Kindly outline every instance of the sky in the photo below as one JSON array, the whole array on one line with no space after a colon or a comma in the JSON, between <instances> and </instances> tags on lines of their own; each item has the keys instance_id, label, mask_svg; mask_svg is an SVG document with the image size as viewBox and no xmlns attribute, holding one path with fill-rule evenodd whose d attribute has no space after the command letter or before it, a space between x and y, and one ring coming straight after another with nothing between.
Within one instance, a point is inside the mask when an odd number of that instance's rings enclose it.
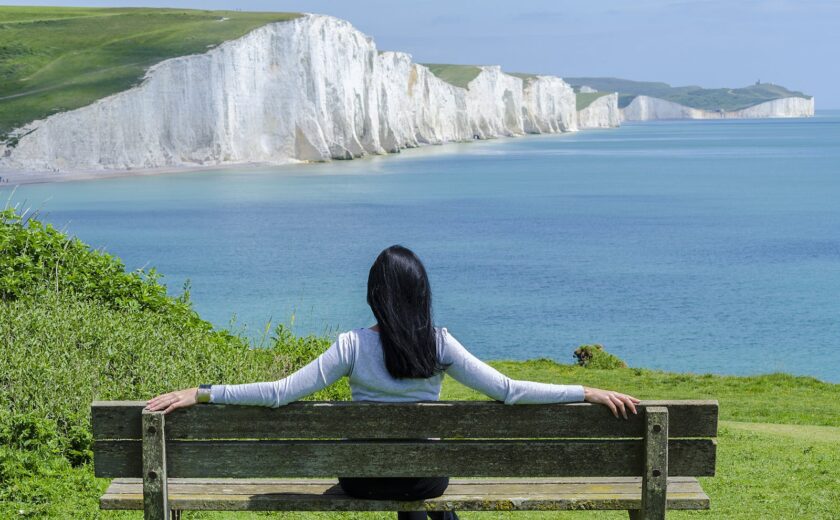
<instances>
[{"instance_id":1,"label":"sky","mask_svg":"<svg viewBox=\"0 0 840 520\"><path fill-rule=\"evenodd\" d=\"M141 0L71 1L50 0L42 2L14 2L18 5L135 6L274 11L300 11L327 14L349 20L356 28L373 37L380 49L409 52L419 62L501 65L505 71L550 74L561 76L608 76L647 81L662 81L675 85L697 85L705 87L742 87L759 81L776 83L815 96L817 109L840 109L840 0L623 0L577 1L556 0L478 1L456 0L313 0L307 1L257 0L145 1Z\"/></svg>"}]
</instances>

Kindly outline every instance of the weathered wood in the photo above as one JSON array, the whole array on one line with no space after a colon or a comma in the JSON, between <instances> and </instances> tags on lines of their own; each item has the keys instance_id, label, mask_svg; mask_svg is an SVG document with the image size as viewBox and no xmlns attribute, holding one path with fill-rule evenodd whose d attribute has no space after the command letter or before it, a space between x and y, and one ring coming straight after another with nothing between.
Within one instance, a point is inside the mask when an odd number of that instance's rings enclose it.
<instances>
[{"instance_id":1,"label":"weathered wood","mask_svg":"<svg viewBox=\"0 0 840 520\"><path fill-rule=\"evenodd\" d=\"M245 407L199 406L166 415L165 429L162 414L143 414L143 402L95 403L92 409L95 439L95 471L98 477L133 476L141 478L116 480L101 499L102 509L142 509L145 502L147 518L175 518L184 510L369 511L422 510L517 510L630 509L632 518L664 518L665 509L707 509L710 501L695 479L668 475L713 476L717 449L714 440L672 438L716 436L718 405L712 401L643 402L639 416L616 422L604 408L586 404L510 406L492 402L393 403L303 402L276 409ZM444 497L416 502L358 500L344 495L333 479L301 480L287 477L340 476L424 476L447 475L498 477L532 477L525 479L453 479ZM152 415L157 415L161 427L146 431ZM148 509L149 501L163 505L153 510ZM282 476L287 478L260 480L252 478ZM149 443L149 433L160 437ZM429 436L451 440L430 441ZM155 484L152 474L163 477ZM239 477L234 480L206 477Z\"/></svg>"},{"instance_id":2,"label":"weathered wood","mask_svg":"<svg viewBox=\"0 0 840 520\"><path fill-rule=\"evenodd\" d=\"M641 507L641 478L610 478L586 479L495 479L491 481L464 479L452 479L450 486L442 497L414 502L360 500L349 497L340 492L335 480L310 481L285 479L272 481L201 479L197 480L173 479L170 483L170 506L184 509L215 510L353 511L444 510L480 511L485 510L519 510L524 511L586 509L637 509ZM671 478L669 482L668 509L708 509L710 501L695 478ZM138 480L116 480L101 499L102 509L137 509L142 507L141 487Z\"/></svg>"},{"instance_id":3,"label":"weathered wood","mask_svg":"<svg viewBox=\"0 0 840 520\"><path fill-rule=\"evenodd\" d=\"M462 476L636 476L644 474L643 440L616 440L440 441L167 441L168 472L171 477L259 477L388 476L432 476L439 475ZM713 440L680 439L670 441L669 474L680 476L708 476L714 472L716 446ZM125 477L140 476L140 443L136 441L95 441L95 474L100 477Z\"/></svg>"},{"instance_id":4,"label":"weathered wood","mask_svg":"<svg viewBox=\"0 0 840 520\"><path fill-rule=\"evenodd\" d=\"M641 485L642 477L603 477L580 476L576 477L540 477L518 478L491 477L477 478L462 478L456 477L450 478L450 484L465 484L478 483L492 485L503 485L518 482L526 482L530 484L564 484L595 483L603 484L620 483L637 483ZM253 484L280 485L292 484L307 485L333 485L337 483L336 478L256 478L252 479L232 478L181 478L169 477L169 485L188 485L216 484L225 485L249 485ZM141 484L143 479L130 477L114 478L110 486ZM696 483L698 478L683 476L677 477L669 476L668 483Z\"/></svg>"},{"instance_id":5,"label":"weathered wood","mask_svg":"<svg viewBox=\"0 0 840 520\"><path fill-rule=\"evenodd\" d=\"M650 407L645 410L646 432L644 443L645 449L645 464L642 488L642 500L639 518L643 520L665 520L666 508L666 496L669 458L668 441L669 414L667 408L661 407Z\"/></svg>"},{"instance_id":6,"label":"weathered wood","mask_svg":"<svg viewBox=\"0 0 840 520\"><path fill-rule=\"evenodd\" d=\"M528 480L521 480L505 483L491 483L481 482L450 484L448 492L461 495L476 494L484 494L489 497L498 495L509 496L515 493L529 494L534 492L534 486L538 485L542 489L562 488L564 492L589 493L639 494L640 483L630 481L605 483L583 482L556 484L537 484ZM247 481L243 483L236 481L228 485L202 483L198 478L195 483L175 484L170 480L168 488L171 497L175 493L190 494L211 494L220 489L225 489L227 494L264 494L271 493L281 487L285 493L304 494L317 493L327 495L341 496L343 492L334 479L328 484L309 484L300 481L283 484L267 484L256 481ZM112 484L106 492L113 494L137 492L138 484ZM673 493L686 493L696 488L696 481L690 483L682 482L671 483L668 490Z\"/></svg>"},{"instance_id":7,"label":"weathered wood","mask_svg":"<svg viewBox=\"0 0 840 520\"><path fill-rule=\"evenodd\" d=\"M169 520L170 512L168 503L167 476L167 462L165 440L165 415L161 412L154 412L144 411L142 414L143 440L141 444L142 454L142 467L144 516L145 520Z\"/></svg>"},{"instance_id":8,"label":"weathered wood","mask_svg":"<svg viewBox=\"0 0 840 520\"><path fill-rule=\"evenodd\" d=\"M494 402L441 402L418 403L320 402L298 402L276 409L257 407L210 405L178 410L167 416L167 439L208 439L242 438L256 439L309 438L582 438L644 437L644 411L626 421L613 419L606 407L584 403L510 406ZM669 410L672 437L713 437L717 435L718 406L716 401L643 401L638 407L666 406ZM91 408L95 439L141 439L140 416L145 401L125 402L95 402Z\"/></svg>"}]
</instances>

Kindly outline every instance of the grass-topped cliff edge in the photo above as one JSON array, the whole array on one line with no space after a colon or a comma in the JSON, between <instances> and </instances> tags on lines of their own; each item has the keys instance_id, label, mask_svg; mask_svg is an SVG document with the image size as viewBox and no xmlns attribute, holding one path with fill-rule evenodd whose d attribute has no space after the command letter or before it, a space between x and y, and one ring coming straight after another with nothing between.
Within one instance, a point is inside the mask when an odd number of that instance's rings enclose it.
<instances>
[{"instance_id":1,"label":"grass-topped cliff edge","mask_svg":"<svg viewBox=\"0 0 840 520\"><path fill-rule=\"evenodd\" d=\"M0 142L12 130L57 112L78 108L138 84L149 67L166 59L203 52L225 41L237 38L264 24L293 19L301 15L296 13L187 10L177 9L123 8L32 7L0 6Z\"/></svg>"},{"instance_id":2,"label":"grass-topped cliff edge","mask_svg":"<svg viewBox=\"0 0 840 520\"><path fill-rule=\"evenodd\" d=\"M605 92L598 91L594 92L575 92L576 100L576 110L580 111L590 106L593 102L602 97L607 96L611 94L611 92Z\"/></svg>"},{"instance_id":3,"label":"grass-topped cliff edge","mask_svg":"<svg viewBox=\"0 0 840 520\"><path fill-rule=\"evenodd\" d=\"M450 84L460 88L468 88L469 83L477 77L481 72L481 68L474 65L450 64L445 64L425 63L421 65L426 67L436 76L440 79Z\"/></svg>"},{"instance_id":4,"label":"grass-topped cliff edge","mask_svg":"<svg viewBox=\"0 0 840 520\"><path fill-rule=\"evenodd\" d=\"M93 477L90 446L89 403L94 399L144 399L160 392L206 382L241 382L279 378L304 364L328 346L330 339L312 336L298 337L282 326L256 345L230 331L216 329L193 312L187 292L176 298L168 295L156 272L128 272L117 258L100 252L12 209L0 214L0 422L0 518L143 518L140 512L98 512L98 499L108 482ZM669 512L669 518L747 519L772 518L834 518L840 495L840 386L809 378L778 374L751 377L681 374L622 367L616 359L591 365L610 368L589 368L541 359L523 362L499 361L491 364L514 378L616 388L646 399L715 398L721 402L718 475L703 482L712 499L712 512ZM462 513L462 519L474 519L627 518L624 511L575 513ZM270 518L367 519L390 517L382 514L267 514ZM443 399L485 399L480 395L446 378ZM183 518L246 519L258 514L186 512ZM319 399L349 399L346 380L312 397Z\"/></svg>"}]
</instances>

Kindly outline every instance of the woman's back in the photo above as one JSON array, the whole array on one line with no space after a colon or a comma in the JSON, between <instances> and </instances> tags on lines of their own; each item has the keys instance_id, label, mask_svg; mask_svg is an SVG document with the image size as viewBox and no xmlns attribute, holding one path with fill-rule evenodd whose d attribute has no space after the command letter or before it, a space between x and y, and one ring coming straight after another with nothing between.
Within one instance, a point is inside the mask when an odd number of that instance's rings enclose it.
<instances>
[{"instance_id":1,"label":"woman's back","mask_svg":"<svg viewBox=\"0 0 840 520\"><path fill-rule=\"evenodd\" d=\"M242 404L278 407L297 400L330 385L344 376L348 376L353 400L395 402L434 401L439 399L444 371L427 378L394 378L387 369L380 334L372 329L360 328L339 335L335 343L323 354L297 372L279 381L238 385L212 385L210 402L224 404ZM521 404L575 402L584 400L584 388L579 385L558 385L510 379L471 354L444 328L435 328L437 358L445 372L461 383L507 404Z\"/></svg>"},{"instance_id":2,"label":"woman's back","mask_svg":"<svg viewBox=\"0 0 840 520\"><path fill-rule=\"evenodd\" d=\"M339 349L346 349L350 358L350 364L348 374L352 398L355 401L379 401L394 402L433 401L439 399L443 376L442 372L427 378L392 378L386 367L379 333L369 328L357 328L340 335L336 342ZM439 329L437 345L438 358L442 359L443 343Z\"/></svg>"}]
</instances>

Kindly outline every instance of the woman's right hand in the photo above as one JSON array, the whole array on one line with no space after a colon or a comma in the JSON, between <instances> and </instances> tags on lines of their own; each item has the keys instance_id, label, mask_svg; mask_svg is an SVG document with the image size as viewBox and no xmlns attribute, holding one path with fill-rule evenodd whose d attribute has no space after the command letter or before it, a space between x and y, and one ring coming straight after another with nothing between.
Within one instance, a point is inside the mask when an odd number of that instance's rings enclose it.
<instances>
[{"instance_id":1,"label":"woman's right hand","mask_svg":"<svg viewBox=\"0 0 840 520\"><path fill-rule=\"evenodd\" d=\"M148 401L145 409L151 411L158 411L163 410L166 415L176 409L189 407L195 405L197 401L197 394L198 388L190 388L159 395Z\"/></svg>"},{"instance_id":2,"label":"woman's right hand","mask_svg":"<svg viewBox=\"0 0 840 520\"><path fill-rule=\"evenodd\" d=\"M627 411L628 409L634 414L638 413L635 406L641 401L636 398L622 393L594 388L584 387L584 400L590 403L606 405L617 419L620 413L626 420L628 417Z\"/></svg>"}]
</instances>

